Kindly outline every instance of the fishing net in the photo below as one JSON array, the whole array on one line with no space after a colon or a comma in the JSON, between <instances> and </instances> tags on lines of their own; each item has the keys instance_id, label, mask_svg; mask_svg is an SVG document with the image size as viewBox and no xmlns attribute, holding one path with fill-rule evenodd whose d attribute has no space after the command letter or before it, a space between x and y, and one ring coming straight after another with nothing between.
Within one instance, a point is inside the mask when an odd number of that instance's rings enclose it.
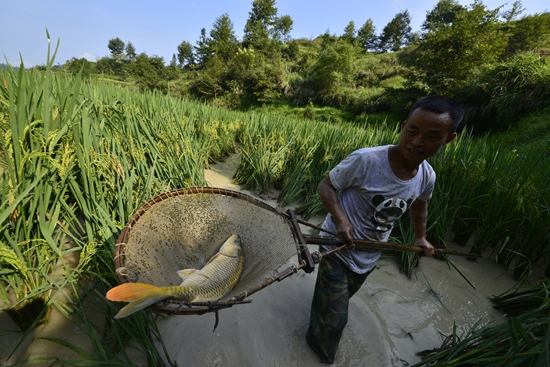
<instances>
[{"instance_id":1,"label":"fishing net","mask_svg":"<svg viewBox=\"0 0 550 367\"><path fill-rule=\"evenodd\" d=\"M161 286L180 285L181 279L176 272L181 269L201 269L231 234L237 233L241 238L245 261L244 269L238 283L230 293L220 300L219 305L239 294L241 299L250 293L270 284L280 268L294 255L299 254L299 248L289 221L275 209L265 203L238 192L216 188L199 187L172 191L153 198L138 210L125 227L118 239L115 254L115 266L119 282L140 282ZM212 305L190 304L172 300L152 307L157 311L171 313L202 313L217 310Z\"/></svg>"}]
</instances>

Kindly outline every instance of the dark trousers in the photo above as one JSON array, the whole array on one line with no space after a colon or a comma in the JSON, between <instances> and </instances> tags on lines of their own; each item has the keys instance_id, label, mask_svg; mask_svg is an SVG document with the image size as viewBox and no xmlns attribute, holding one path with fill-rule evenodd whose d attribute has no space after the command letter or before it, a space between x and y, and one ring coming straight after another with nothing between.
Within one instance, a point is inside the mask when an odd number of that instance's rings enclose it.
<instances>
[{"instance_id":1,"label":"dark trousers","mask_svg":"<svg viewBox=\"0 0 550 367\"><path fill-rule=\"evenodd\" d=\"M335 255L327 255L320 260L311 309L310 322L306 337L308 344L320 357L322 363L333 364L334 360L341 337L348 320L348 312L349 300L358 290L372 271L365 274L358 274L350 270Z\"/></svg>"}]
</instances>

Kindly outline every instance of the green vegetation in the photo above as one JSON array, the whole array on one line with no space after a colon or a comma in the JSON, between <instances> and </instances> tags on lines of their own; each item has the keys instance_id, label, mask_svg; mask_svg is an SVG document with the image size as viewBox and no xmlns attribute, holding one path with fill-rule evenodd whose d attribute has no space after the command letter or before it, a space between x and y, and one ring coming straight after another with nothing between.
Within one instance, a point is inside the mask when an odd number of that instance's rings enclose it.
<instances>
[{"instance_id":1,"label":"green vegetation","mask_svg":"<svg viewBox=\"0 0 550 367\"><path fill-rule=\"evenodd\" d=\"M129 82L142 90L156 90L183 98L191 98L229 109L245 111L276 105L283 110L308 108L312 112L331 107L345 112L345 120L351 121L366 113L391 113L402 120L411 103L422 95L439 93L457 97L468 106L468 126L476 136L494 128L505 130L527 112L531 113L548 105L548 65L546 56L550 51L550 13L523 15L522 3L516 0L506 12L502 7L490 10L479 0L466 7L453 0L440 0L428 14L419 32L412 32L408 10L400 12L377 34L370 18L358 30L352 21L342 31L342 35L326 33L310 40L289 38L294 23L288 15L279 16L275 0L254 0L242 39L238 38L233 23L226 13L214 20L211 30L202 27L196 46L185 40L174 46L175 53L170 63L157 56L149 56L144 52L137 54L131 42L126 43L117 37L107 41L110 54L95 63L73 58L60 68L70 73L106 77ZM502 97L512 98L517 93L517 100L506 100ZM536 93L528 94L531 87Z\"/></svg>"},{"instance_id":2,"label":"green vegetation","mask_svg":"<svg viewBox=\"0 0 550 367\"><path fill-rule=\"evenodd\" d=\"M150 314L143 314L128 322L112 323L113 305L96 301L104 299L104 294L115 282L112 256L117 236L128 219L142 203L157 194L174 188L205 184L203 170L210 160L220 159L234 149L235 136L240 126L239 120L221 125L220 111L211 107L177 101L177 109L174 100L157 93L139 94L127 89L103 83L82 84L80 78L71 78L50 72L54 58L49 58L44 71L25 72L23 68L2 73L0 88L0 146L1 150L0 203L0 253L0 299L2 306L27 336L52 306L75 322L75 326L88 335L95 350L81 355L85 359L128 365L132 363L126 353L119 354L131 338L137 341L137 349L146 355L152 365L158 365L163 360L154 347L154 323ZM104 326L92 324L81 305L90 301L95 309L107 316Z\"/></svg>"},{"instance_id":3,"label":"green vegetation","mask_svg":"<svg viewBox=\"0 0 550 367\"><path fill-rule=\"evenodd\" d=\"M137 52L132 45L114 37L107 45L112 55L94 63L74 58L61 67L54 67L49 53L46 65L28 70L3 65L0 76L0 304L28 336L46 318L53 307L65 315L90 338L91 351L85 351L65 341L51 340L75 351L86 365L130 365L129 340L154 366L169 358L153 345L163 346L152 315L146 311L114 323L115 305L103 302L105 291L116 283L112 262L115 240L127 220L147 199L171 189L205 184L203 170L211 162L222 160L240 143L242 160L235 179L246 188L258 191L280 190L280 204L300 203L299 212L307 217L323 209L315 190L318 182L345 156L359 147L395 143L407 108L421 95L444 92L463 101L468 108L467 124L460 137L430 160L438 174L437 187L429 207L429 240L437 247L444 247L444 233L453 227L456 241L463 244L474 235L473 253L492 253L498 262L513 269L516 279L526 278L534 265L546 266L546 277L550 276L549 150L550 98L550 19L546 13L517 18L523 9L517 1L509 11L489 10L478 0L467 8L452 0L441 0L428 15L421 34L407 30L408 12L402 12L377 36L369 19L357 32L350 22L341 37L327 33L312 40L289 40L292 18L278 15L274 0L254 0L242 43L237 38L227 13L218 18L209 34L203 27L197 46L182 41L168 66L162 58ZM487 325L472 331L460 343L456 334L441 349L449 358L445 365L504 365L514 352L514 363L538 363L541 351L549 349L547 295L544 302L498 326ZM396 241L411 243L412 230L405 219L392 235ZM98 325L88 319L84 304L105 315L105 322ZM417 258L400 254L401 270L409 276ZM486 347L496 352L493 360L479 351ZM439 353L425 363L442 358Z\"/></svg>"},{"instance_id":4,"label":"green vegetation","mask_svg":"<svg viewBox=\"0 0 550 367\"><path fill-rule=\"evenodd\" d=\"M204 184L202 170L209 162L221 159L234 149L235 140L240 141L243 158L236 179L247 188L258 190L281 189L281 203L302 202L300 211L309 216L322 208L315 191L316 183L341 159L357 147L392 143L397 139L399 124L335 123L256 113L242 114L149 92L141 93L107 83L87 83L50 72L51 60L45 72L10 71L2 76L2 159L1 224L3 303L22 328L30 331L51 307L56 307L74 321L87 318L81 307L86 300L103 299L105 290L116 283L111 261L115 239L126 221L139 206L150 197L173 188ZM501 145L463 133L460 138L431 160L439 175L438 186L429 217L431 240L436 245L443 246L442 237L448 226L466 224L477 233L475 252L493 248L502 264L514 263L517 277L528 274L530 265L542 261L547 264L549 247L548 212L549 193L546 184L550 166L541 151L507 152ZM147 346L154 337L154 319L146 312L122 324L108 322L101 328L87 320L82 328L96 348L95 353L82 353L82 358L131 364L130 359L119 354L131 337L152 362L160 360L156 350ZM113 305L96 301L95 307L110 320L115 311ZM397 240L410 244L408 221L402 221ZM44 304L30 318L28 304L34 304L38 298ZM66 304L58 298L63 291L76 301ZM403 271L410 273L411 259L404 259Z\"/></svg>"},{"instance_id":5,"label":"green vegetation","mask_svg":"<svg viewBox=\"0 0 550 367\"><path fill-rule=\"evenodd\" d=\"M460 95L467 102L476 101L475 106L469 114L468 122L476 121L475 125L478 130L487 131L487 130L500 131L513 125L519 118L543 109L550 105L550 59L533 53L525 53L513 57L507 61L488 65L461 91Z\"/></svg>"}]
</instances>

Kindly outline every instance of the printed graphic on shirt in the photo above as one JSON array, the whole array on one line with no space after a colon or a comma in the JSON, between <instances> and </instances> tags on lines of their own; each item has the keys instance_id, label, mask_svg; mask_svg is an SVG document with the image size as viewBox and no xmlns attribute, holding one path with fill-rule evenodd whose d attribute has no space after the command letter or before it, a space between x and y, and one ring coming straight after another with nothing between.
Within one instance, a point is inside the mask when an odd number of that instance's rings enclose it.
<instances>
[{"instance_id":1,"label":"printed graphic on shirt","mask_svg":"<svg viewBox=\"0 0 550 367\"><path fill-rule=\"evenodd\" d=\"M406 211L412 202L412 199L405 200L397 197L387 199L382 195L378 194L373 197L372 202L375 208L371 220L376 230L385 232L391 230L392 227L395 221L401 217Z\"/></svg>"}]
</instances>

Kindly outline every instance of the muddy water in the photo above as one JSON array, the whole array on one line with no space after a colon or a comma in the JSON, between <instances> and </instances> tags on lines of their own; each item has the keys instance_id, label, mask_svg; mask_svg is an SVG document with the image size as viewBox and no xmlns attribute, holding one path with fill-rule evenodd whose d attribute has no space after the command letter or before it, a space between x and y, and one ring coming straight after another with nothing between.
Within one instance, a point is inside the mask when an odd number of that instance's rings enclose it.
<instances>
[{"instance_id":1,"label":"muddy water","mask_svg":"<svg viewBox=\"0 0 550 367\"><path fill-rule=\"evenodd\" d=\"M475 287L471 287L456 271L443 262L435 259L422 259L420 267L415 270L411 280L400 273L396 261L390 257L380 259L377 268L350 302L349 321L344 333L334 366L406 366L421 361L416 352L440 346L445 336L451 334L454 324L461 334L478 321L502 323L506 318L492 307L489 297L503 293L516 284L509 272L487 257L474 262L455 255L453 262ZM304 336L307 328L316 272L309 274L300 272L251 296L252 303L219 311L219 325L214 332L215 315L162 317L158 324L170 355L179 365L216 366L244 365L251 366L320 366L318 358L307 346ZM226 163L213 165L204 175L211 186L239 190L230 180L238 164L238 157L232 156ZM451 249L466 252L470 249L454 245L448 241ZM262 198L275 206L274 195ZM311 223L321 222L322 217L310 219ZM283 269L296 262L294 257ZM311 246L310 250L315 251L316 247Z\"/></svg>"},{"instance_id":2,"label":"muddy water","mask_svg":"<svg viewBox=\"0 0 550 367\"><path fill-rule=\"evenodd\" d=\"M455 323L460 334L478 321L502 323L506 319L491 305L489 297L503 293L516 284L509 271L498 265L488 255L474 263L454 255L453 262L475 287L471 287L454 269L450 269L444 262L433 259L423 259L410 280L401 274L394 258L381 258L376 269L350 302L349 322L344 332L334 366L406 366L421 361L416 352L440 346L444 337L450 334ZM316 272L309 274L300 272L251 296L252 303L240 305L219 311L219 325L214 332L215 314L196 316L159 316L158 325L170 356L180 366L320 366L318 358L307 346L304 336L307 328ZM240 190L231 180L238 166L238 155L233 155L223 163L214 165L204 173L210 186ZM54 317L46 327L39 331L37 336L63 337L77 344L82 340L81 348L93 352L71 322ZM4 312L0 312L0 364L16 343L22 333L6 331L16 329ZM52 346L39 339L30 344L30 337L18 354L22 358L52 355ZM275 206L276 192L259 198ZM451 249L468 252L469 247L454 246L447 238ZM135 365L147 365L142 356L135 356ZM59 357L68 358L63 348L57 347ZM320 216L308 221L317 225L323 220ZM297 262L296 258L292 258L281 270ZM310 251L316 251L316 247L311 246Z\"/></svg>"}]
</instances>

